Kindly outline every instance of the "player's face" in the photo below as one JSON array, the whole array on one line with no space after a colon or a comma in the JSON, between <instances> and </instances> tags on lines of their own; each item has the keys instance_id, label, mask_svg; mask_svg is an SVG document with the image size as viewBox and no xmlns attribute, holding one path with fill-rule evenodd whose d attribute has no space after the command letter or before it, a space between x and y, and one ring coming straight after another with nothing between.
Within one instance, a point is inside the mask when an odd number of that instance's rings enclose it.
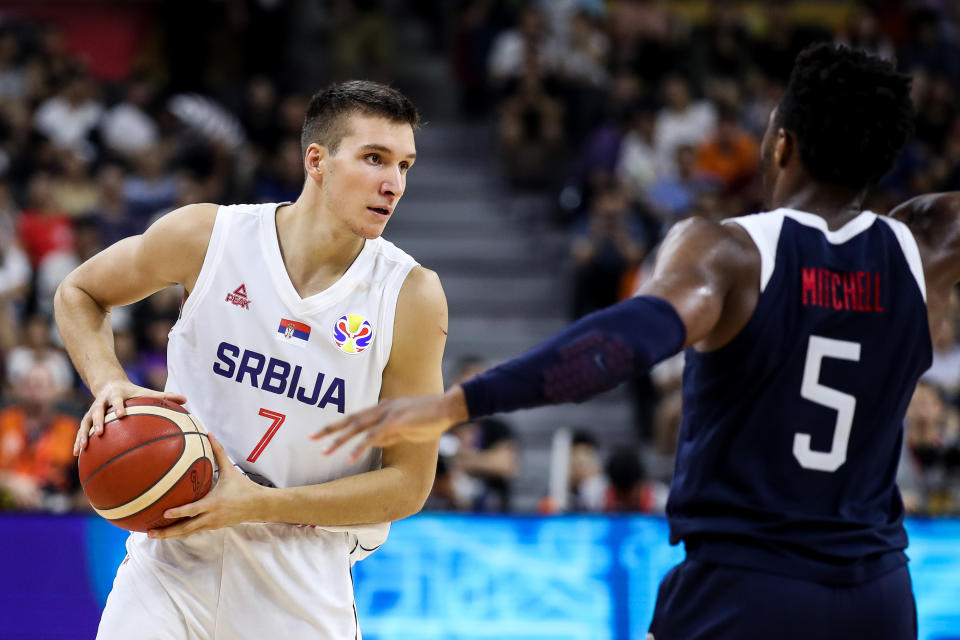
<instances>
[{"instance_id":1,"label":"player's face","mask_svg":"<svg viewBox=\"0 0 960 640\"><path fill-rule=\"evenodd\" d=\"M336 153L326 160L327 168L324 178L324 190L328 208L354 233L368 239L379 238L405 190L407 174L416 157L413 130L409 124L392 122L382 117L357 115L350 118L348 133L342 140Z\"/></svg>"}]
</instances>

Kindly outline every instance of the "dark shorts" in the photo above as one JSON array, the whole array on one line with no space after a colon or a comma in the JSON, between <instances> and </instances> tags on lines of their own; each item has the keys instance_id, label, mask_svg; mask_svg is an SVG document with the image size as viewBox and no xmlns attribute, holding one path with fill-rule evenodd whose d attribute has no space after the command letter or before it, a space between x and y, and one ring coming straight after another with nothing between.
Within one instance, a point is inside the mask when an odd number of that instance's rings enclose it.
<instances>
[{"instance_id":1,"label":"dark shorts","mask_svg":"<svg viewBox=\"0 0 960 640\"><path fill-rule=\"evenodd\" d=\"M723 566L687 559L667 573L660 585L653 620L649 629L655 640L751 640L755 639L800 640L915 640L917 636L916 608L908 568L904 566L869 581L855 585L833 585L794 579L752 570Z\"/></svg>"}]
</instances>

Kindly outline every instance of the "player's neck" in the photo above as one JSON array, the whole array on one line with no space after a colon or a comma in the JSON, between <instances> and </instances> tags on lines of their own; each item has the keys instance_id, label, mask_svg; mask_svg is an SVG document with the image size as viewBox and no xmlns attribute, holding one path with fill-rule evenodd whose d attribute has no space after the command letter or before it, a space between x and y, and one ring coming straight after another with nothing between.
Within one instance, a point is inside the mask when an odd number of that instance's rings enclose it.
<instances>
[{"instance_id":1,"label":"player's neck","mask_svg":"<svg viewBox=\"0 0 960 640\"><path fill-rule=\"evenodd\" d=\"M827 223L829 229L834 230L841 227L858 215L863 209L863 202L867 190L856 191L849 188L810 182L806 182L780 196L773 199L774 204L773 208L784 207L815 214L823 218Z\"/></svg>"},{"instance_id":2,"label":"player's neck","mask_svg":"<svg viewBox=\"0 0 960 640\"><path fill-rule=\"evenodd\" d=\"M278 208L276 216L277 236L285 268L295 288L304 297L326 289L340 278L355 260L364 247L365 240L346 228L335 225L332 217L320 215L315 211L307 210L306 203L299 201L291 205Z\"/></svg>"}]
</instances>

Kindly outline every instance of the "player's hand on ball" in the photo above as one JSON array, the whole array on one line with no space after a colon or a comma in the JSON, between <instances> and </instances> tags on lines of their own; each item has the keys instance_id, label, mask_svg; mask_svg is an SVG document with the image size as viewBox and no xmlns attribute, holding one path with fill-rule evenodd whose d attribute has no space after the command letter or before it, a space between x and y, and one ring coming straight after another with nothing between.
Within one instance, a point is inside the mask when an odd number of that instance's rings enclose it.
<instances>
[{"instance_id":1,"label":"player's hand on ball","mask_svg":"<svg viewBox=\"0 0 960 640\"><path fill-rule=\"evenodd\" d=\"M111 409L115 410L118 418L124 418L125 412L124 401L133 397L144 397L157 398L183 404L188 400L180 394L156 391L136 385L125 379L107 383L96 396L92 404L81 420L73 450L75 456L79 455L82 450L86 448L88 440L91 435L102 436L104 425L104 419Z\"/></svg>"},{"instance_id":2,"label":"player's hand on ball","mask_svg":"<svg viewBox=\"0 0 960 640\"><path fill-rule=\"evenodd\" d=\"M171 519L186 518L186 519L159 529L151 529L147 534L152 538L170 538L181 537L203 531L228 527L255 519L255 506L260 496L269 489L256 484L244 475L235 467L220 443L210 434L209 439L213 448L219 471L217 483L209 493L199 500L179 507L168 509L163 514L165 518Z\"/></svg>"},{"instance_id":3,"label":"player's hand on ball","mask_svg":"<svg viewBox=\"0 0 960 640\"><path fill-rule=\"evenodd\" d=\"M336 433L338 437L328 446L324 453L329 455L357 436L364 435L351 454L350 461L354 462L371 447L386 447L402 441L429 442L438 439L447 429L467 418L462 392L458 387L447 394L409 398L396 398L384 400L375 406L347 417L322 429L310 437L320 439Z\"/></svg>"}]
</instances>

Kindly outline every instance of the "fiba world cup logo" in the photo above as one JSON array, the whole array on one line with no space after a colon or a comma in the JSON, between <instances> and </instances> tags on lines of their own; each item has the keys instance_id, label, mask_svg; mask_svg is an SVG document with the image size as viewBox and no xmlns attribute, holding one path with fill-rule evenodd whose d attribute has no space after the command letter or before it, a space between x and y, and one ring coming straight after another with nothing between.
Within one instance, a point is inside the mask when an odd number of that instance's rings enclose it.
<instances>
[{"instance_id":1,"label":"fiba world cup logo","mask_svg":"<svg viewBox=\"0 0 960 640\"><path fill-rule=\"evenodd\" d=\"M334 324L333 337L335 343L341 351L351 354L359 354L368 348L373 338L373 332L372 325L362 316L355 314L347 314L340 317Z\"/></svg>"}]
</instances>

